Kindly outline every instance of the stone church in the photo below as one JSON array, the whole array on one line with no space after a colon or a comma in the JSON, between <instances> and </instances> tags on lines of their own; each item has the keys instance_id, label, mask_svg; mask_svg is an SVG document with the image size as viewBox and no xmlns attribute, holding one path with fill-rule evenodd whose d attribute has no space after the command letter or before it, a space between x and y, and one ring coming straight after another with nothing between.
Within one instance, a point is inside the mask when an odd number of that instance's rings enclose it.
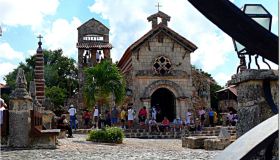
<instances>
[{"instance_id":1,"label":"stone church","mask_svg":"<svg viewBox=\"0 0 280 160\"><path fill-rule=\"evenodd\" d=\"M148 17L147 20L152 23L152 29L135 42L129 46L119 61L118 66L125 76L127 85L127 91L129 91L129 103L133 103L133 105L137 111L142 107L145 106L149 109L153 106L159 106L164 116L171 120L179 116L185 119L185 114L188 108L210 107L210 84L213 80L205 76L201 70L194 69L191 64L191 53L197 49L197 46L168 27L168 23L171 17L160 11Z\"/></svg>"},{"instance_id":2,"label":"stone church","mask_svg":"<svg viewBox=\"0 0 280 160\"><path fill-rule=\"evenodd\" d=\"M118 64L118 66L126 78L127 87L126 88L127 92L126 103L133 103L137 112L142 106L146 106L149 110L153 106L159 106L163 114L171 120L178 116L185 118L185 114L188 108L210 107L210 85L214 80L205 76L202 71L194 68L190 62L190 54L196 50L197 46L168 27L168 23L171 17L160 11L148 17L148 21L152 23L152 28L138 40L128 47ZM107 59L111 60L110 50L112 49L112 45L109 41L109 29L96 19L92 18L77 28L78 32L78 41L76 45L78 49L78 64L79 92L76 104L80 110L86 108L83 97L84 72L84 68L93 66L100 63L100 59Z\"/></svg>"}]
</instances>

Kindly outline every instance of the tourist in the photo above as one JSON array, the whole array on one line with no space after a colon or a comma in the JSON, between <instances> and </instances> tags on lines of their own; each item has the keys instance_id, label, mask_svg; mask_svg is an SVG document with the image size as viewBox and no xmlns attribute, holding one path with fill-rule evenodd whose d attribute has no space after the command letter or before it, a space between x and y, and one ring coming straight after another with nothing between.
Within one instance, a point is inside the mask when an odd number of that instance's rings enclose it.
<instances>
[{"instance_id":1,"label":"tourist","mask_svg":"<svg viewBox=\"0 0 280 160\"><path fill-rule=\"evenodd\" d=\"M102 54L100 50L96 52L96 61L98 64L101 60L101 54Z\"/></svg>"},{"instance_id":2,"label":"tourist","mask_svg":"<svg viewBox=\"0 0 280 160\"><path fill-rule=\"evenodd\" d=\"M64 129L68 131L68 138L73 138L72 132L72 128L70 127L65 115L63 113L59 119L58 118L57 124L57 128L60 129Z\"/></svg>"},{"instance_id":3,"label":"tourist","mask_svg":"<svg viewBox=\"0 0 280 160\"><path fill-rule=\"evenodd\" d=\"M127 114L128 124L128 128L131 128L133 124L135 113L132 107L130 106L128 109Z\"/></svg>"},{"instance_id":4,"label":"tourist","mask_svg":"<svg viewBox=\"0 0 280 160\"><path fill-rule=\"evenodd\" d=\"M152 107L152 112L151 112L153 120L154 119L158 118L157 117L157 111L155 106Z\"/></svg>"},{"instance_id":5,"label":"tourist","mask_svg":"<svg viewBox=\"0 0 280 160\"><path fill-rule=\"evenodd\" d=\"M162 112L158 104L157 105L156 111L157 109L156 120L157 122L161 122L163 119Z\"/></svg>"},{"instance_id":6,"label":"tourist","mask_svg":"<svg viewBox=\"0 0 280 160\"><path fill-rule=\"evenodd\" d=\"M175 131L179 129L179 131L181 131L183 126L183 123L180 117L178 117L174 119L173 122L173 128L174 132L177 132Z\"/></svg>"},{"instance_id":7,"label":"tourist","mask_svg":"<svg viewBox=\"0 0 280 160\"><path fill-rule=\"evenodd\" d=\"M93 115L94 125L93 124L94 128L97 128L98 123L99 111L98 107L96 105L93 111Z\"/></svg>"},{"instance_id":8,"label":"tourist","mask_svg":"<svg viewBox=\"0 0 280 160\"><path fill-rule=\"evenodd\" d=\"M205 108L203 107L204 108L200 108L198 112L198 113L200 120L200 124L201 130L204 126L205 116L206 111L205 113Z\"/></svg>"},{"instance_id":9,"label":"tourist","mask_svg":"<svg viewBox=\"0 0 280 160\"><path fill-rule=\"evenodd\" d=\"M107 126L111 126L111 115L109 111L107 110L105 110L105 124L103 125Z\"/></svg>"},{"instance_id":10,"label":"tourist","mask_svg":"<svg viewBox=\"0 0 280 160\"><path fill-rule=\"evenodd\" d=\"M116 107L117 106L114 106L111 112L111 121L113 126L115 126L118 122L119 111L118 110Z\"/></svg>"},{"instance_id":11,"label":"tourist","mask_svg":"<svg viewBox=\"0 0 280 160\"><path fill-rule=\"evenodd\" d=\"M227 115L226 120L226 124L227 126L231 126L232 125L233 117L234 116L232 111L230 111Z\"/></svg>"},{"instance_id":12,"label":"tourist","mask_svg":"<svg viewBox=\"0 0 280 160\"><path fill-rule=\"evenodd\" d=\"M209 112L208 113L210 126L213 127L214 125L214 112L211 107L210 109L209 107Z\"/></svg>"},{"instance_id":13,"label":"tourist","mask_svg":"<svg viewBox=\"0 0 280 160\"><path fill-rule=\"evenodd\" d=\"M72 130L74 127L75 131L77 129L76 124L76 113L77 113L76 109L75 109L73 104L71 104L69 110L68 110L70 117L70 123Z\"/></svg>"},{"instance_id":14,"label":"tourist","mask_svg":"<svg viewBox=\"0 0 280 160\"><path fill-rule=\"evenodd\" d=\"M235 126L238 120L238 117L236 113L235 114L234 112L233 117L231 124L233 126Z\"/></svg>"},{"instance_id":15,"label":"tourist","mask_svg":"<svg viewBox=\"0 0 280 160\"><path fill-rule=\"evenodd\" d=\"M126 112L124 108L122 108L120 115L121 122L122 124L122 128L125 129L126 116Z\"/></svg>"},{"instance_id":16,"label":"tourist","mask_svg":"<svg viewBox=\"0 0 280 160\"><path fill-rule=\"evenodd\" d=\"M156 132L160 132L159 127L155 119L151 118L148 123L149 129L149 133L151 133L152 132L154 128L158 131Z\"/></svg>"},{"instance_id":17,"label":"tourist","mask_svg":"<svg viewBox=\"0 0 280 160\"><path fill-rule=\"evenodd\" d=\"M4 124L3 123L3 119L4 115L3 117L3 111L6 110L7 105L6 104L2 98L0 98L0 125Z\"/></svg>"},{"instance_id":18,"label":"tourist","mask_svg":"<svg viewBox=\"0 0 280 160\"><path fill-rule=\"evenodd\" d=\"M84 125L87 130L89 127L90 116L90 112L86 109L83 114Z\"/></svg>"},{"instance_id":19,"label":"tourist","mask_svg":"<svg viewBox=\"0 0 280 160\"><path fill-rule=\"evenodd\" d=\"M202 125L201 127L202 122L201 124L201 119L200 118L196 118L195 123L196 132L197 131L202 131Z\"/></svg>"},{"instance_id":20,"label":"tourist","mask_svg":"<svg viewBox=\"0 0 280 160\"><path fill-rule=\"evenodd\" d=\"M99 125L97 125L99 129L104 128L106 124L105 118L104 114L100 113L98 119L98 123L97 124Z\"/></svg>"},{"instance_id":21,"label":"tourist","mask_svg":"<svg viewBox=\"0 0 280 160\"><path fill-rule=\"evenodd\" d=\"M188 128L191 122L192 113L190 109L188 109L186 115L186 119L185 124L187 127Z\"/></svg>"},{"instance_id":22,"label":"tourist","mask_svg":"<svg viewBox=\"0 0 280 160\"><path fill-rule=\"evenodd\" d=\"M215 109L214 111L213 109L214 113L214 118L213 122L214 120L214 125L217 125L218 121L218 115Z\"/></svg>"},{"instance_id":23,"label":"tourist","mask_svg":"<svg viewBox=\"0 0 280 160\"><path fill-rule=\"evenodd\" d=\"M147 111L145 106L142 106L144 107L140 109L138 114L139 122L141 126L144 125L145 121L147 117Z\"/></svg>"},{"instance_id":24,"label":"tourist","mask_svg":"<svg viewBox=\"0 0 280 160\"><path fill-rule=\"evenodd\" d=\"M168 117L164 117L163 122L162 120L161 126L163 131L168 131L170 127L170 121L166 118Z\"/></svg>"}]
</instances>

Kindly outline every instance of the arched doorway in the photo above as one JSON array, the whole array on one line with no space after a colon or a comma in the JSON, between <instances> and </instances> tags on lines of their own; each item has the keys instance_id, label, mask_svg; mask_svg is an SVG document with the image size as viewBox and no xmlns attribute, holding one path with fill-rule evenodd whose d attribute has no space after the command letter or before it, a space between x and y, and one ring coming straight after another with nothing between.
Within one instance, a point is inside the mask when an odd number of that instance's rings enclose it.
<instances>
[{"instance_id":1,"label":"arched doorway","mask_svg":"<svg viewBox=\"0 0 280 160\"><path fill-rule=\"evenodd\" d=\"M161 116L159 116L156 120L161 122L162 121L164 116L165 116L170 120L168 121L173 121L176 115L176 103L174 94L169 90L165 88L160 88L155 91L154 92L151 97L151 106L155 106L161 110Z\"/></svg>"}]
</instances>

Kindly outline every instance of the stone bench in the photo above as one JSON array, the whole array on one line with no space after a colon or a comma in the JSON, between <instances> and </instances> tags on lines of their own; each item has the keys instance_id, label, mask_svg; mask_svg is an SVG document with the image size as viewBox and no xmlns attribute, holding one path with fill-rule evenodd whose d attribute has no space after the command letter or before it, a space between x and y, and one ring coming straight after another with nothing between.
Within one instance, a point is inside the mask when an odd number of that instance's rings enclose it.
<instances>
[{"instance_id":1,"label":"stone bench","mask_svg":"<svg viewBox=\"0 0 280 160\"><path fill-rule=\"evenodd\" d=\"M38 133L32 135L32 147L37 148L56 148L57 135L60 133L60 129L47 129L45 130L39 130L35 131Z\"/></svg>"}]
</instances>

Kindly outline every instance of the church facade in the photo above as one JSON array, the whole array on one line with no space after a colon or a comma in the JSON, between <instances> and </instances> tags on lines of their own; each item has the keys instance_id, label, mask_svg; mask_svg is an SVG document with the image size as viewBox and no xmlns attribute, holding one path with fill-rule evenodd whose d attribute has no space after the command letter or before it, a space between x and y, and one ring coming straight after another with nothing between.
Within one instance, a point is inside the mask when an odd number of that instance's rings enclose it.
<instances>
[{"instance_id":1,"label":"church facade","mask_svg":"<svg viewBox=\"0 0 280 160\"><path fill-rule=\"evenodd\" d=\"M185 118L185 114L188 108L206 107L210 107L210 86L211 80L203 75L200 70L197 70L192 67L190 54L196 50L197 46L168 27L168 23L171 17L160 11L148 17L148 21L152 23L152 29L135 42L129 46L118 63L118 66L125 76L127 85L127 89L130 93L129 103L133 103L133 105L137 111L142 107L145 106L149 109L153 106L159 107L163 115L172 120L177 117Z\"/></svg>"}]
</instances>

